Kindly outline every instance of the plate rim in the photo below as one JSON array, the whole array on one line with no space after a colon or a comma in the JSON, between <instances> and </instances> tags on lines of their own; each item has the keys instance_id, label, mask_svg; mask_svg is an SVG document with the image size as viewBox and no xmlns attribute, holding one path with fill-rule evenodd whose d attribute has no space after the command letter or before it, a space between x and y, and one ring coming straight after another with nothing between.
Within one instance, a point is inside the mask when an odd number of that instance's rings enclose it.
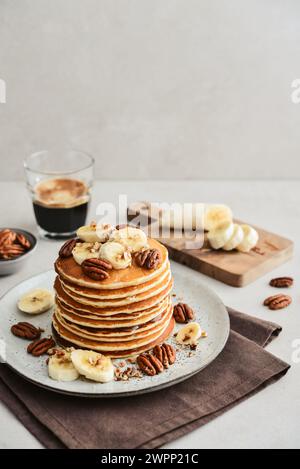
<instances>
[{"instance_id":1,"label":"plate rim","mask_svg":"<svg viewBox=\"0 0 300 469\"><path fill-rule=\"evenodd\" d=\"M224 349L228 340L230 333L230 319L228 311L221 299L213 290L200 280L201 286L208 294L213 296L223 308L224 316L226 323L226 331L224 331L224 338L218 349L209 357L209 361L190 373L183 374L182 376L171 379L164 383L160 383L138 390L109 392L105 393L98 392L96 393L91 393L79 391L71 391L59 389L55 387L55 381L53 386L49 386L27 376L22 373L7 362L1 364L5 365L19 376L20 376L28 382L49 391L68 396L88 398L108 398L127 397L146 394L168 388L186 380L199 373L214 361ZM55 274L55 269L49 269L24 279L8 289L0 298L0 306L2 301L11 291L28 281L46 274Z\"/></svg>"}]
</instances>

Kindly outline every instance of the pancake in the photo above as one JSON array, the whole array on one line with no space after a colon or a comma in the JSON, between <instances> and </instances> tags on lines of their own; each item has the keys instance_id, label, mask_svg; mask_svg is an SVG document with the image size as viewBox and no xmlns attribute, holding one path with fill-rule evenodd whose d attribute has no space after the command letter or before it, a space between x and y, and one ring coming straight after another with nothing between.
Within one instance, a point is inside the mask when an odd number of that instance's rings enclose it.
<instances>
[{"instance_id":1,"label":"pancake","mask_svg":"<svg viewBox=\"0 0 300 469\"><path fill-rule=\"evenodd\" d=\"M83 297L99 299L112 299L116 298L118 299L133 296L147 291L163 281L166 277L170 275L170 266L169 261L160 275L148 281L138 285L134 286L111 290L112 289L102 289L90 288L73 284L64 278L60 276L60 281L63 287L68 291L76 293Z\"/></svg>"},{"instance_id":2,"label":"pancake","mask_svg":"<svg viewBox=\"0 0 300 469\"><path fill-rule=\"evenodd\" d=\"M150 341L144 345L138 345L137 347L133 347L129 349L111 351L103 350L99 348L93 348L93 341L88 341L85 339L79 340L73 335L65 330L61 324L58 328L57 325L53 320L52 327L54 337L58 343L65 347L73 347L77 348L95 350L108 356L112 358L124 358L134 356L147 351L151 349L156 345L164 342L171 334L173 330L175 322L172 316L171 319L167 326L163 331L157 338Z\"/></svg>"},{"instance_id":3,"label":"pancake","mask_svg":"<svg viewBox=\"0 0 300 469\"><path fill-rule=\"evenodd\" d=\"M59 276L73 284L90 288L94 288L98 290L113 290L138 285L149 281L154 278L159 276L165 269L168 262L168 251L164 246L154 239L149 239L149 245L151 249L157 249L160 251L162 258L162 262L157 269L148 269L139 267L134 260L131 267L120 270L113 269L110 273L109 278L105 279L100 282L92 279L83 273L80 265L75 262L72 256L67 258L58 258L55 264L55 269Z\"/></svg>"},{"instance_id":4,"label":"pancake","mask_svg":"<svg viewBox=\"0 0 300 469\"><path fill-rule=\"evenodd\" d=\"M90 305L97 308L121 306L126 306L126 305L142 301L151 298L156 295L162 292L170 282L171 278L171 272L169 271L168 275L162 279L162 281L158 283L153 287L144 292L135 294L127 297L110 299L100 299L83 297L77 293L75 293L65 286L61 280L60 284L65 293L74 300L82 304L86 305Z\"/></svg>"},{"instance_id":5,"label":"pancake","mask_svg":"<svg viewBox=\"0 0 300 469\"><path fill-rule=\"evenodd\" d=\"M112 315L120 313L126 313L131 314L132 312L144 310L154 306L161 301L170 294L173 284L173 280L172 278L163 291L155 295L148 299L143 300L139 302L134 303L122 306L110 307L94 307L90 305L85 305L75 300L64 291L62 287L58 278L55 281L54 288L56 292L58 299L67 305L79 311L90 313L101 316Z\"/></svg>"},{"instance_id":6,"label":"pancake","mask_svg":"<svg viewBox=\"0 0 300 469\"><path fill-rule=\"evenodd\" d=\"M168 305L164 312L152 320L141 325L127 328L116 328L112 331L108 330L109 329L89 328L73 324L60 315L59 310L56 310L54 314L57 321L61 324L69 331L80 337L82 337L97 341L112 342L123 342L146 337L162 329L166 322L169 322L172 312L172 308Z\"/></svg>"},{"instance_id":7,"label":"pancake","mask_svg":"<svg viewBox=\"0 0 300 469\"><path fill-rule=\"evenodd\" d=\"M100 318L96 316L85 316L78 314L61 303L56 299L57 308L59 309L61 316L75 324L83 325L87 327L90 327L110 329L124 327L131 327L142 324L151 320L160 315L166 307L169 301L169 297L168 297L154 307L144 311L130 314L118 315Z\"/></svg>"},{"instance_id":8,"label":"pancake","mask_svg":"<svg viewBox=\"0 0 300 469\"><path fill-rule=\"evenodd\" d=\"M84 274L81 266L77 264L72 256L58 259L55 264L55 269L58 274L54 284L56 305L52 320L53 333L60 344L97 351L114 358L132 356L148 350L167 339L174 327L173 310L170 294L173 286L173 282L166 248L157 241L149 239L149 247L161 251L161 263L152 269L147 269L136 264L134 257L131 266L121 270L111 269L106 279L96 281Z\"/></svg>"}]
</instances>

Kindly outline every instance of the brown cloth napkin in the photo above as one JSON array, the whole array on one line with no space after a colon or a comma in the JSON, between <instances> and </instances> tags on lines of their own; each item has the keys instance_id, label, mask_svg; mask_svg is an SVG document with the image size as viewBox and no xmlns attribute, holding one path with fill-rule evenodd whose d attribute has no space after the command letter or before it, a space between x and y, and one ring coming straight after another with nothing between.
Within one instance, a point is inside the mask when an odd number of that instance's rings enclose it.
<instances>
[{"instance_id":1,"label":"brown cloth napkin","mask_svg":"<svg viewBox=\"0 0 300 469\"><path fill-rule=\"evenodd\" d=\"M277 380L287 372L289 365L267 352L263 347L281 332L281 326L255 318L228 308L231 322L231 330L229 339L223 351L212 364L193 377L172 387L145 395L122 398L94 399L66 396L38 388L20 377L3 364L0 368L0 394L2 400L37 439L47 448L127 448L156 448L181 436L203 425L237 404Z\"/></svg>"}]
</instances>

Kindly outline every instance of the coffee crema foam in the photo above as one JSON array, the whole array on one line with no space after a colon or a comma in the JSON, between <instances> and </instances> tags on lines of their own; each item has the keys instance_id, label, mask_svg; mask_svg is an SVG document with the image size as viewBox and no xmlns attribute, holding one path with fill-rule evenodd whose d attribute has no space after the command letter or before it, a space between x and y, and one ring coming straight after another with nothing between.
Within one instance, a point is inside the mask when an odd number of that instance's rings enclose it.
<instances>
[{"instance_id":1,"label":"coffee crema foam","mask_svg":"<svg viewBox=\"0 0 300 469\"><path fill-rule=\"evenodd\" d=\"M34 189L35 203L51 208L70 208L87 202L89 198L87 186L82 181L74 179L61 178L59 179L48 179L37 184Z\"/></svg>"}]
</instances>

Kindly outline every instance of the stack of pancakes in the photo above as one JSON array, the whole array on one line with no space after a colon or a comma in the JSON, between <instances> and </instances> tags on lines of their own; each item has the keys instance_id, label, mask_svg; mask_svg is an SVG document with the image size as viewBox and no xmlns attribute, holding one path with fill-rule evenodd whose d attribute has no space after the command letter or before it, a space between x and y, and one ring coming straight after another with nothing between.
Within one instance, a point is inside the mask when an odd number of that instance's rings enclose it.
<instances>
[{"instance_id":1,"label":"stack of pancakes","mask_svg":"<svg viewBox=\"0 0 300 469\"><path fill-rule=\"evenodd\" d=\"M99 281L94 280L84 274L81 266L76 263L72 256L67 258L58 258L55 264L55 269L58 275L55 280L56 304L52 322L55 335L58 341L63 345L70 345L75 347L94 350L115 358L136 355L148 350L167 339L173 330L174 324L170 294L173 282L166 248L153 239L149 239L149 248L158 249L161 253L162 263L155 269L139 268L134 259L131 266L122 270L111 270L107 279Z\"/></svg>"}]
</instances>

